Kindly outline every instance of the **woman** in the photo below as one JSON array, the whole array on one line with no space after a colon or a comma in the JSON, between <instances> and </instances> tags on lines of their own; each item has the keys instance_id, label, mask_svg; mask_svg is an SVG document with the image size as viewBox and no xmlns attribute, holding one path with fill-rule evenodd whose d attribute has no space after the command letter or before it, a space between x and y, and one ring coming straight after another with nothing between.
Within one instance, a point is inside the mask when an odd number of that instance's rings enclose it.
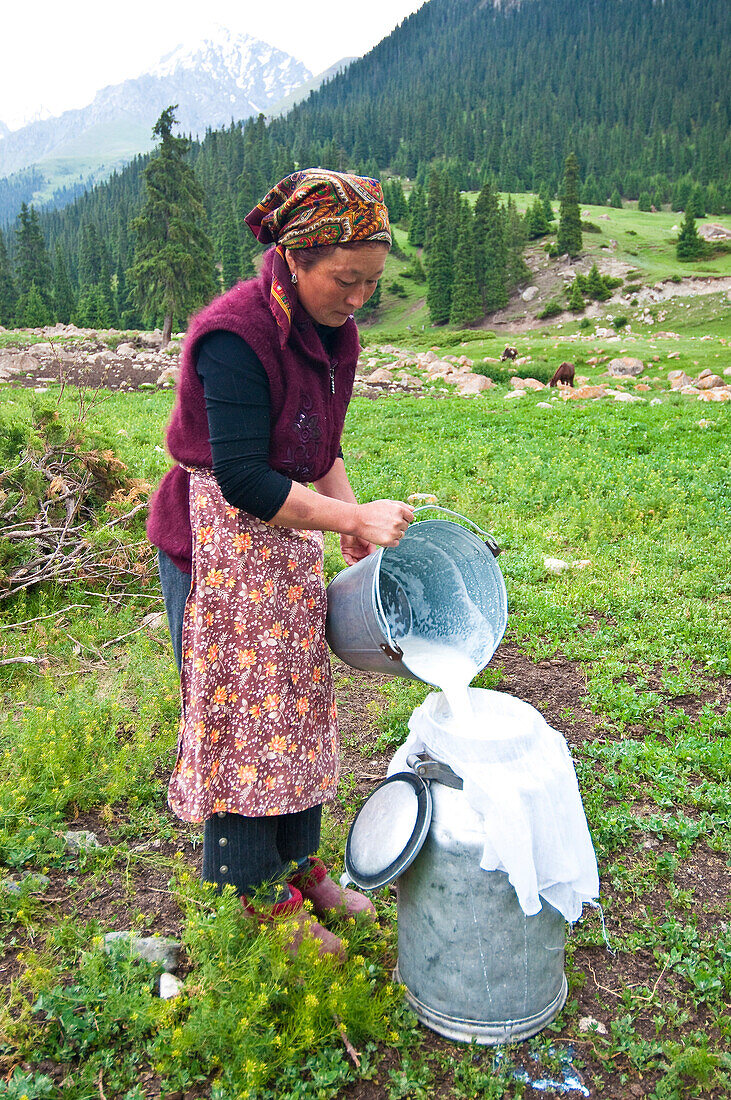
<instances>
[{"instance_id":1,"label":"woman","mask_svg":"<svg viewBox=\"0 0 731 1100\"><path fill-rule=\"evenodd\" d=\"M167 432L168 449L178 464L166 475L151 505L148 534L159 550L161 578L175 656L181 670L182 718L177 760L169 786L169 806L185 821L204 822L203 878L220 886L234 884L248 910L268 883L272 914L292 921L295 949L306 929L319 940L320 951L342 955L342 943L321 925L304 919L303 898L309 898L318 917L333 909L374 914L372 903L352 890L341 890L314 856L319 845L322 804L335 796L339 767L337 724L330 666L324 634L323 531L339 531L343 557L350 566L381 546L397 546L414 514L407 504L384 499L359 506L347 478L340 442L360 347L353 312L368 300L382 275L392 236L378 181L311 168L280 181L245 220L259 241L276 245L266 253L259 277L239 284L216 300L191 321L183 352L177 400Z\"/></svg>"}]
</instances>

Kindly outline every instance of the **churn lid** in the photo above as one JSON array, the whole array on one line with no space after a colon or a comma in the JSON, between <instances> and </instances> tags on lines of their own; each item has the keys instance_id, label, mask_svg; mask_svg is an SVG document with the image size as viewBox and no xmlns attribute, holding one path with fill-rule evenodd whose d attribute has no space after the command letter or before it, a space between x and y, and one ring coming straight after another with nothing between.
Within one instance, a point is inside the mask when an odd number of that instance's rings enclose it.
<instances>
[{"instance_id":1,"label":"churn lid","mask_svg":"<svg viewBox=\"0 0 731 1100\"><path fill-rule=\"evenodd\" d=\"M411 770L396 773L380 783L358 812L351 826L346 844L345 865L347 876L356 886L366 890L378 889L394 880L412 863L423 845L429 830L432 814L432 798L428 783Z\"/></svg>"}]
</instances>

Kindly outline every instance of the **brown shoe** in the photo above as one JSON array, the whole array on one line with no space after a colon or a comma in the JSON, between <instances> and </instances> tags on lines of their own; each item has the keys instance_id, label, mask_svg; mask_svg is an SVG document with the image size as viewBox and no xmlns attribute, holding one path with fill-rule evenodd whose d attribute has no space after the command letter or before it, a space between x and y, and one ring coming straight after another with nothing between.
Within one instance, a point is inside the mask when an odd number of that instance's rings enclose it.
<instances>
[{"instance_id":1,"label":"brown shoe","mask_svg":"<svg viewBox=\"0 0 731 1100\"><path fill-rule=\"evenodd\" d=\"M343 941L318 923L303 907L303 896L297 888L289 884L291 896L287 900L275 903L265 910L254 908L245 896L240 899L246 913L263 923L277 923L286 930L285 934L286 950L291 957L295 957L306 936L318 941L318 952L320 956L332 955L342 962L346 957L346 950Z\"/></svg>"},{"instance_id":2,"label":"brown shoe","mask_svg":"<svg viewBox=\"0 0 731 1100\"><path fill-rule=\"evenodd\" d=\"M310 857L310 868L293 876L288 880L291 889L299 891L304 898L311 901L313 910L317 916L324 916L334 911L350 916L364 915L372 921L376 921L376 910L370 899L358 892L340 887L328 874L325 864L318 857Z\"/></svg>"}]
</instances>

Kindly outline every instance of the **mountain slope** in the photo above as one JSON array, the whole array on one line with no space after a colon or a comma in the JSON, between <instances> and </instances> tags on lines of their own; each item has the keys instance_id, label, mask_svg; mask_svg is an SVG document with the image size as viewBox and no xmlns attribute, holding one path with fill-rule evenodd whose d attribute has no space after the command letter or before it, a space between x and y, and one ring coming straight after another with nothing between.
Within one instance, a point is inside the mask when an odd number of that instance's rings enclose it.
<instances>
[{"instance_id":1,"label":"mountain slope","mask_svg":"<svg viewBox=\"0 0 731 1100\"><path fill-rule=\"evenodd\" d=\"M53 176L79 177L78 164L89 174L103 168L108 171L152 147L151 129L161 110L172 103L178 103L178 117L183 131L195 135L265 111L312 76L301 62L265 43L245 35L234 35L219 27L214 34L192 47L181 46L164 57L150 73L101 90L87 107L66 112L56 118L35 122L0 139L0 177L8 176L34 164L42 167L52 160Z\"/></svg>"}]
</instances>

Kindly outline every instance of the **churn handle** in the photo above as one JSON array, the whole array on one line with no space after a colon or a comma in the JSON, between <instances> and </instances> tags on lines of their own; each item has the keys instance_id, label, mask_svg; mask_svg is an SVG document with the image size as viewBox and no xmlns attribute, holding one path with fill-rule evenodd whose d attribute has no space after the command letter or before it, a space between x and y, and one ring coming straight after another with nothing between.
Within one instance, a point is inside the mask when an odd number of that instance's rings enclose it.
<instances>
[{"instance_id":1,"label":"churn handle","mask_svg":"<svg viewBox=\"0 0 731 1100\"><path fill-rule=\"evenodd\" d=\"M498 544L493 535L479 527L474 521L455 511L438 505L426 504L418 507L414 509L414 515L423 510L437 510L456 517L468 523L484 536L488 547L496 558L501 553L501 549Z\"/></svg>"}]
</instances>

